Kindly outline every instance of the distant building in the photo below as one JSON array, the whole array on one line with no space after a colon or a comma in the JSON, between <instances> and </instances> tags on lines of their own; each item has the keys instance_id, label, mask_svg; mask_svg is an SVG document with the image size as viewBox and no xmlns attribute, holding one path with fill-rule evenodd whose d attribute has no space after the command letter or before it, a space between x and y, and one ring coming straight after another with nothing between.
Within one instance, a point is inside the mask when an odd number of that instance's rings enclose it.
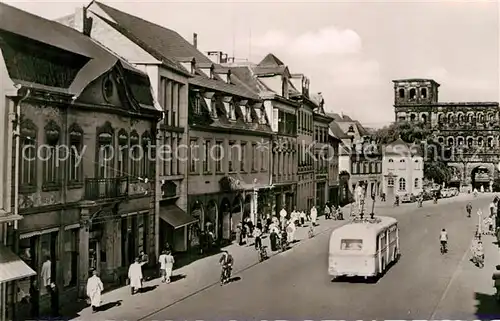
<instances>
[{"instance_id":1,"label":"distant building","mask_svg":"<svg viewBox=\"0 0 500 321\"><path fill-rule=\"evenodd\" d=\"M400 138L383 148L382 167L383 178L382 191L386 194L387 200L392 199L397 195L401 196L406 194L418 196L423 190L423 178L424 160L422 156L421 149L416 145L406 143Z\"/></svg>"},{"instance_id":2,"label":"distant building","mask_svg":"<svg viewBox=\"0 0 500 321\"><path fill-rule=\"evenodd\" d=\"M498 102L439 102L438 91L440 84L431 79L403 79L394 81L394 108L396 121L400 122L404 121L424 124L434 132L433 138L445 148L443 155L448 164L453 169L452 185L479 189L482 185L486 190L492 181L498 177L498 167L500 163L500 129L499 106Z\"/></svg>"}]
</instances>

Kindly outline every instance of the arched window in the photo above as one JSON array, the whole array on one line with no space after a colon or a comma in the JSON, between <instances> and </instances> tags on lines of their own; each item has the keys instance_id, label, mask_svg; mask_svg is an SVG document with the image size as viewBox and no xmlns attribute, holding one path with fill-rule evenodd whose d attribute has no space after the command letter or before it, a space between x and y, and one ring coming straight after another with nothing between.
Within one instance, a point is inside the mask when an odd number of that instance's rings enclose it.
<instances>
[{"instance_id":1,"label":"arched window","mask_svg":"<svg viewBox=\"0 0 500 321\"><path fill-rule=\"evenodd\" d=\"M473 121L473 113L468 113L467 115L467 119L469 123L472 123Z\"/></svg>"},{"instance_id":2,"label":"arched window","mask_svg":"<svg viewBox=\"0 0 500 321\"><path fill-rule=\"evenodd\" d=\"M468 147L472 147L473 145L473 139L474 138L471 137L467 138L467 145Z\"/></svg>"},{"instance_id":3,"label":"arched window","mask_svg":"<svg viewBox=\"0 0 500 321\"><path fill-rule=\"evenodd\" d=\"M438 115L438 123L441 124L443 123L443 115L444 114L440 113Z\"/></svg>"},{"instance_id":4,"label":"arched window","mask_svg":"<svg viewBox=\"0 0 500 321\"><path fill-rule=\"evenodd\" d=\"M140 165L142 148L139 144L139 136L137 132L138 131L133 130L130 134L130 159L131 157L130 164L130 171L131 179L133 180L137 180L140 175Z\"/></svg>"},{"instance_id":5,"label":"arched window","mask_svg":"<svg viewBox=\"0 0 500 321\"><path fill-rule=\"evenodd\" d=\"M390 177L389 179L388 177L387 184L389 187L393 187L394 185L394 179Z\"/></svg>"},{"instance_id":6,"label":"arched window","mask_svg":"<svg viewBox=\"0 0 500 321\"><path fill-rule=\"evenodd\" d=\"M444 138L442 137L438 137L438 142L441 144L445 143L444 142Z\"/></svg>"},{"instance_id":7,"label":"arched window","mask_svg":"<svg viewBox=\"0 0 500 321\"><path fill-rule=\"evenodd\" d=\"M447 117L448 123L452 123L454 120L454 115L452 113L448 113Z\"/></svg>"},{"instance_id":8,"label":"arched window","mask_svg":"<svg viewBox=\"0 0 500 321\"><path fill-rule=\"evenodd\" d=\"M419 188L420 184L419 178L415 178L414 183L414 188Z\"/></svg>"},{"instance_id":9,"label":"arched window","mask_svg":"<svg viewBox=\"0 0 500 321\"><path fill-rule=\"evenodd\" d=\"M478 137L477 142L478 146L482 147L484 145L484 141L483 137Z\"/></svg>"},{"instance_id":10,"label":"arched window","mask_svg":"<svg viewBox=\"0 0 500 321\"><path fill-rule=\"evenodd\" d=\"M492 147L494 146L493 139L492 137L488 137L487 144L488 144L487 146L491 148Z\"/></svg>"},{"instance_id":11,"label":"arched window","mask_svg":"<svg viewBox=\"0 0 500 321\"><path fill-rule=\"evenodd\" d=\"M82 155L83 143L83 131L79 125L73 122L69 129L70 151L68 176L68 180L70 185L78 184L83 182L83 159Z\"/></svg>"},{"instance_id":12,"label":"arched window","mask_svg":"<svg viewBox=\"0 0 500 321\"><path fill-rule=\"evenodd\" d=\"M45 127L45 144L43 150L43 188L53 188L57 187L61 185L60 176L60 168L58 163L59 161L57 158L58 147L60 139L61 130L58 124L51 120Z\"/></svg>"},{"instance_id":13,"label":"arched window","mask_svg":"<svg viewBox=\"0 0 500 321\"><path fill-rule=\"evenodd\" d=\"M114 131L109 122L105 122L105 124L97 130L97 162L96 162L98 177L104 179L113 177L113 170L114 168L113 163L114 159L113 150L113 137Z\"/></svg>"},{"instance_id":14,"label":"arched window","mask_svg":"<svg viewBox=\"0 0 500 321\"><path fill-rule=\"evenodd\" d=\"M400 98L404 98L405 96L405 90L402 88L400 88L399 91L399 96Z\"/></svg>"},{"instance_id":15,"label":"arched window","mask_svg":"<svg viewBox=\"0 0 500 321\"><path fill-rule=\"evenodd\" d=\"M449 137L447 141L449 147L450 145L450 147L453 146L454 142L454 141L453 137Z\"/></svg>"},{"instance_id":16,"label":"arched window","mask_svg":"<svg viewBox=\"0 0 500 321\"><path fill-rule=\"evenodd\" d=\"M427 88L422 88L421 90L421 94L422 98L425 98L423 99L427 98Z\"/></svg>"},{"instance_id":17,"label":"arched window","mask_svg":"<svg viewBox=\"0 0 500 321\"><path fill-rule=\"evenodd\" d=\"M461 113L459 113L458 116L458 121L459 123L463 123L465 120L465 118L463 114Z\"/></svg>"},{"instance_id":18,"label":"arched window","mask_svg":"<svg viewBox=\"0 0 500 321\"><path fill-rule=\"evenodd\" d=\"M426 123L427 121L427 115L425 114L423 114L421 115L422 123Z\"/></svg>"},{"instance_id":19,"label":"arched window","mask_svg":"<svg viewBox=\"0 0 500 321\"><path fill-rule=\"evenodd\" d=\"M479 123L483 123L484 121L484 117L483 113L478 113L478 121Z\"/></svg>"},{"instance_id":20,"label":"arched window","mask_svg":"<svg viewBox=\"0 0 500 321\"><path fill-rule=\"evenodd\" d=\"M129 140L128 133L124 129L120 129L118 133L118 145L117 174L120 178L128 175L128 170L129 164L128 166L129 156Z\"/></svg>"},{"instance_id":21,"label":"arched window","mask_svg":"<svg viewBox=\"0 0 500 321\"><path fill-rule=\"evenodd\" d=\"M410 116L410 121L413 122L416 120L416 115L412 113Z\"/></svg>"},{"instance_id":22,"label":"arched window","mask_svg":"<svg viewBox=\"0 0 500 321\"><path fill-rule=\"evenodd\" d=\"M406 191L406 180L404 178L400 178L399 181L399 190L402 191Z\"/></svg>"},{"instance_id":23,"label":"arched window","mask_svg":"<svg viewBox=\"0 0 500 321\"><path fill-rule=\"evenodd\" d=\"M409 94L409 98L411 99L415 99L416 97L416 90L415 88L411 88Z\"/></svg>"},{"instance_id":24,"label":"arched window","mask_svg":"<svg viewBox=\"0 0 500 321\"><path fill-rule=\"evenodd\" d=\"M464 144L464 138L462 137L458 137L457 140L457 145L459 145L459 146Z\"/></svg>"},{"instance_id":25,"label":"arched window","mask_svg":"<svg viewBox=\"0 0 500 321\"><path fill-rule=\"evenodd\" d=\"M21 191L32 191L36 190L37 184L36 176L37 162L37 134L38 130L34 123L29 119L24 119L20 125L20 149L21 153L20 162L20 187Z\"/></svg>"}]
</instances>

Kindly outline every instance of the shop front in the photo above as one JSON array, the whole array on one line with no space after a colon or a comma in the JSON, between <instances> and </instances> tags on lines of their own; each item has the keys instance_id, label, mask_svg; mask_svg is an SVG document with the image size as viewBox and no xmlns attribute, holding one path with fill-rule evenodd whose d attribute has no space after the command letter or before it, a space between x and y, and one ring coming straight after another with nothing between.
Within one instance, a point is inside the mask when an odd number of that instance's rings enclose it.
<instances>
[{"instance_id":1,"label":"shop front","mask_svg":"<svg viewBox=\"0 0 500 321\"><path fill-rule=\"evenodd\" d=\"M163 204L160 204L160 210L159 214L160 220L160 250L164 249L168 243L174 252L186 252L190 247L199 245L199 232L201 228L199 224L201 213L201 209L197 209L194 213L197 217L190 215L173 203L167 203Z\"/></svg>"}]
</instances>

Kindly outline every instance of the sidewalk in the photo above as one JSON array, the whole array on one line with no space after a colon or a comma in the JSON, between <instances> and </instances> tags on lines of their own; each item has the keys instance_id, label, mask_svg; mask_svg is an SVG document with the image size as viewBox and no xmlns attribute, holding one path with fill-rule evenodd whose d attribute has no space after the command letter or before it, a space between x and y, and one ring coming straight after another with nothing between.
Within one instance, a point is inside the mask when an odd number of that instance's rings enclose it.
<instances>
[{"instance_id":1,"label":"sidewalk","mask_svg":"<svg viewBox=\"0 0 500 321\"><path fill-rule=\"evenodd\" d=\"M132 296L128 286L117 289L103 294L102 299L103 304L102 311L93 314L89 306L82 309L82 305L87 306L84 302L75 303L75 306L62 306L61 313L65 318L77 320L137 320L143 318L160 309L174 304L207 288L219 283L220 271L219 254L203 258L190 264L174 270L172 284L162 284L159 278L144 283L143 293ZM237 278L237 274L259 263L258 255L253 246L231 244L224 249L230 252L234 259L233 276ZM319 225L315 227L315 234L327 233L333 229L346 223L346 221L325 220L322 215L318 220ZM299 246L308 240L309 223L304 227L299 227L295 234L296 241L288 251L293 251L294 247ZM268 234L263 240L263 245L267 247L270 259L281 252L271 253ZM344 217L348 216L348 206L343 209ZM253 244L252 238L249 244Z\"/></svg>"}]
</instances>

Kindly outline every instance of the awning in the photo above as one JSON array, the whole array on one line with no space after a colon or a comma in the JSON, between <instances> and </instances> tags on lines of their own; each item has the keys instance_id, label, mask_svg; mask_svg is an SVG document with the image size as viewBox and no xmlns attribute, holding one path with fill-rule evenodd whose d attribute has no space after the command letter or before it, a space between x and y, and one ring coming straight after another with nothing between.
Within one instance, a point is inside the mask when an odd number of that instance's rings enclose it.
<instances>
[{"instance_id":1,"label":"awning","mask_svg":"<svg viewBox=\"0 0 500 321\"><path fill-rule=\"evenodd\" d=\"M0 283L4 283L12 281L17 280L36 275L36 272L4 245L0 244Z\"/></svg>"},{"instance_id":2,"label":"awning","mask_svg":"<svg viewBox=\"0 0 500 321\"><path fill-rule=\"evenodd\" d=\"M164 206L160 206L160 211L159 215L161 219L176 229L180 228L198 221L199 220L191 216L181 209L175 205L168 205Z\"/></svg>"}]
</instances>

